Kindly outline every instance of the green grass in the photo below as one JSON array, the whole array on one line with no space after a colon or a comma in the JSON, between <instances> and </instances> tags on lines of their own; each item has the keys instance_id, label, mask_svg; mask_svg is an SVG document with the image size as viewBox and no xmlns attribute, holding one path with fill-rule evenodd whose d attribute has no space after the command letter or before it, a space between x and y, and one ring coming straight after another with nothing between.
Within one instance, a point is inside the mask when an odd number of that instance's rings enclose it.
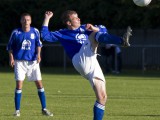
<instances>
[{"instance_id":1,"label":"green grass","mask_svg":"<svg viewBox=\"0 0 160 120\"><path fill-rule=\"evenodd\" d=\"M12 115L14 111L14 94L15 84L13 70L6 68L1 68L0 71L0 120L54 120L92 120L92 111L93 105L95 101L95 97L91 87L88 81L83 78L73 70L68 70L67 73L59 72L61 69L59 70L55 68L43 68L42 71L43 82L45 89L48 109L54 113L54 117L47 117L41 115L41 108L39 100L37 95L37 91L35 86L33 82L24 81L22 100L21 105L21 114L20 118L16 118ZM140 71L134 71L128 70L119 75L114 75L110 74L105 76L107 83L107 91L108 97L104 119L105 120L160 120L160 77L159 72L147 72L143 73Z\"/></svg>"}]
</instances>

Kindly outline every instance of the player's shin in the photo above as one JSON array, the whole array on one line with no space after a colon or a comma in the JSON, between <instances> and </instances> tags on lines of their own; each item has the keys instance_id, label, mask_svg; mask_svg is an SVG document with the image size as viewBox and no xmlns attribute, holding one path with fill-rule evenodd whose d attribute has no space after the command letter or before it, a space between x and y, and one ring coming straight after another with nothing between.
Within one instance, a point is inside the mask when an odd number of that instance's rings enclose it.
<instances>
[{"instance_id":1,"label":"player's shin","mask_svg":"<svg viewBox=\"0 0 160 120\"><path fill-rule=\"evenodd\" d=\"M123 43L123 39L120 37L116 37L118 36L111 35L107 33L97 32L95 35L95 37L96 41L100 43L111 44L121 45Z\"/></svg>"},{"instance_id":2,"label":"player's shin","mask_svg":"<svg viewBox=\"0 0 160 120\"><path fill-rule=\"evenodd\" d=\"M93 112L94 112L94 116L93 120L102 120L104 115L105 107L105 106L101 104L96 101L94 105Z\"/></svg>"},{"instance_id":3,"label":"player's shin","mask_svg":"<svg viewBox=\"0 0 160 120\"><path fill-rule=\"evenodd\" d=\"M42 107L42 109L45 109L46 107L46 99L45 95L44 88L40 88L42 89L38 89L38 94Z\"/></svg>"},{"instance_id":4,"label":"player's shin","mask_svg":"<svg viewBox=\"0 0 160 120\"><path fill-rule=\"evenodd\" d=\"M15 99L14 97L15 104L15 108L16 110L20 110L20 104L21 100L22 90L20 89L15 89Z\"/></svg>"}]
</instances>

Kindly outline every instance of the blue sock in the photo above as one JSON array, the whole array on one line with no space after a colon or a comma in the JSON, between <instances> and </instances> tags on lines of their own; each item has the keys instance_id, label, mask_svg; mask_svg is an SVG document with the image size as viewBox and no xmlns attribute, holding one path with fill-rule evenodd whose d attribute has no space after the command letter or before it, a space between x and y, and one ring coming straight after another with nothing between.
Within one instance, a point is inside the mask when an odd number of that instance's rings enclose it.
<instances>
[{"instance_id":1,"label":"blue sock","mask_svg":"<svg viewBox=\"0 0 160 120\"><path fill-rule=\"evenodd\" d=\"M121 45L123 42L122 38L114 35L111 35L107 33L97 32L95 35L95 37L96 41L100 43L111 44Z\"/></svg>"},{"instance_id":2,"label":"blue sock","mask_svg":"<svg viewBox=\"0 0 160 120\"><path fill-rule=\"evenodd\" d=\"M94 107L94 119L92 120L102 120L104 115L105 106L101 104L96 101Z\"/></svg>"},{"instance_id":3,"label":"blue sock","mask_svg":"<svg viewBox=\"0 0 160 120\"><path fill-rule=\"evenodd\" d=\"M42 89L38 89L38 93L41 104L43 110L44 109L46 108L46 99L45 95L44 88L40 88Z\"/></svg>"},{"instance_id":4,"label":"blue sock","mask_svg":"<svg viewBox=\"0 0 160 120\"><path fill-rule=\"evenodd\" d=\"M20 110L20 104L21 100L22 90L20 89L16 89L15 92L15 99L14 97L15 104L15 108L16 110Z\"/></svg>"}]
</instances>

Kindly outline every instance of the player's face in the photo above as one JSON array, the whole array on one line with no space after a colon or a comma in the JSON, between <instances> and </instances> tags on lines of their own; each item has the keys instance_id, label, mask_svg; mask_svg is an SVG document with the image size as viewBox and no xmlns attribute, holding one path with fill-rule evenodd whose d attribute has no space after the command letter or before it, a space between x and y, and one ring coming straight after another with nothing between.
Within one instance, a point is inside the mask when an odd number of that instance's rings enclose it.
<instances>
[{"instance_id":1,"label":"player's face","mask_svg":"<svg viewBox=\"0 0 160 120\"><path fill-rule=\"evenodd\" d=\"M80 27L81 23L80 24L80 19L77 14L71 14L70 17L70 22L69 20L68 25L75 29Z\"/></svg>"},{"instance_id":2,"label":"player's face","mask_svg":"<svg viewBox=\"0 0 160 120\"><path fill-rule=\"evenodd\" d=\"M31 16L24 16L22 17L20 22L21 22L22 27L26 27L24 28L30 27L31 21Z\"/></svg>"}]
</instances>

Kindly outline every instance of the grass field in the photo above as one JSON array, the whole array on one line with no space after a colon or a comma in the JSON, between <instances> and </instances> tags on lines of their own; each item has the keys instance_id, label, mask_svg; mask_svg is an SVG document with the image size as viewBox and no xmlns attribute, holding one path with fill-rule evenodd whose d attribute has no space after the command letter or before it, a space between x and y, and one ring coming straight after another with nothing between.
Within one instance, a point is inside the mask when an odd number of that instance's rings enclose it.
<instances>
[{"instance_id":1,"label":"grass field","mask_svg":"<svg viewBox=\"0 0 160 120\"><path fill-rule=\"evenodd\" d=\"M13 70L9 69L10 70L1 68L0 71L0 120L54 120L92 120L92 109L95 101L95 97L91 87L88 81L84 79L76 72L69 71L64 74L56 69L54 68L43 68L42 71L43 83L45 88L47 101L47 105L48 109L54 113L54 117L47 117L41 115L41 108L39 100L37 95L37 91L34 83L25 81L23 88L23 92L21 106L21 114L20 118L17 118L12 115L14 111L14 94L15 84ZM140 71L134 71L128 70L119 75L105 75L107 82L107 86L108 100L106 105L106 109L105 113L104 120L160 120L160 76L159 72L147 72L143 73Z\"/></svg>"}]
</instances>

